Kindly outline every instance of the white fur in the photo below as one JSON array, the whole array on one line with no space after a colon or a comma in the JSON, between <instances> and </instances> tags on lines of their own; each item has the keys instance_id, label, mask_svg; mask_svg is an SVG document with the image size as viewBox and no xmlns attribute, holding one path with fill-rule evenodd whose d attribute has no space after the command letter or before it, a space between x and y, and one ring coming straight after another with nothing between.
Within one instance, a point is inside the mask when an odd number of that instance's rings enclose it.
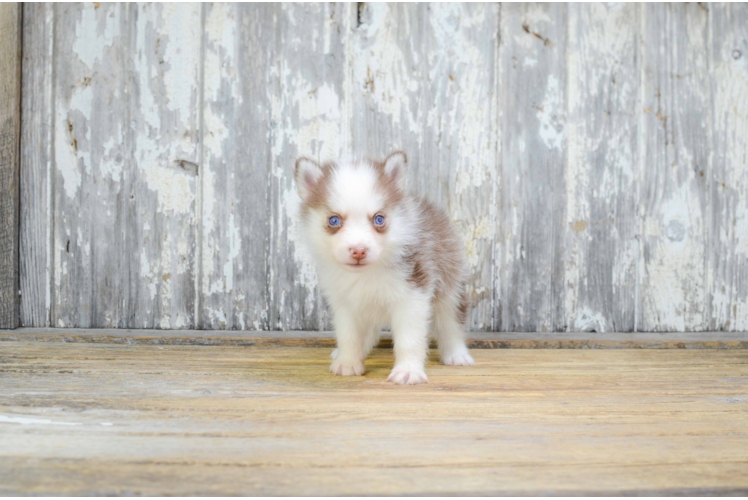
<instances>
[{"instance_id":1,"label":"white fur","mask_svg":"<svg viewBox=\"0 0 748 500\"><path fill-rule=\"evenodd\" d=\"M358 160L338 164L332 176L325 208L310 210L302 224L307 241L318 264L318 277L332 310L338 347L332 354L331 372L336 375L363 375L365 358L378 342L382 326L391 325L396 363L387 381L402 384L417 384L429 382L424 369L428 350L429 325L436 320L434 329L443 361L451 365L466 365L474 363L465 345L463 327L455 318L453 311L458 298L451 296L434 301L434 287L417 287L408 281L411 270L405 265L404 256L423 228L423 217L414 199L406 196L400 204L384 213L385 196L376 188L377 174L370 163ZM406 163L404 155L394 154L385 162L385 171L401 188L404 183ZM305 179L315 182L320 178L311 163L297 167L297 181L302 199L311 189L303 185ZM332 214L345 218L342 228L333 235L324 229ZM387 218L387 232L379 233L372 224L372 216L381 212ZM366 247L366 256L357 266L350 253L351 247Z\"/></svg>"}]
</instances>

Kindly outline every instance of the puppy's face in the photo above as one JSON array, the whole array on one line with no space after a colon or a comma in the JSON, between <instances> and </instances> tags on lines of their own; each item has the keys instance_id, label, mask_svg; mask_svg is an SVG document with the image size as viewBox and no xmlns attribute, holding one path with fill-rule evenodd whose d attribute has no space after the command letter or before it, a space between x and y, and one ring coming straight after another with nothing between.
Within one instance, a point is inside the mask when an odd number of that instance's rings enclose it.
<instances>
[{"instance_id":1,"label":"puppy's face","mask_svg":"<svg viewBox=\"0 0 748 500\"><path fill-rule=\"evenodd\" d=\"M351 272L360 272L369 268L392 252L400 224L400 203L402 199L406 164L405 153L398 152L390 155L384 163L364 161L343 162L339 164L329 163L321 166L306 158L299 159L296 164L295 179L302 201L301 214L312 244L316 251Z\"/></svg>"}]
</instances>

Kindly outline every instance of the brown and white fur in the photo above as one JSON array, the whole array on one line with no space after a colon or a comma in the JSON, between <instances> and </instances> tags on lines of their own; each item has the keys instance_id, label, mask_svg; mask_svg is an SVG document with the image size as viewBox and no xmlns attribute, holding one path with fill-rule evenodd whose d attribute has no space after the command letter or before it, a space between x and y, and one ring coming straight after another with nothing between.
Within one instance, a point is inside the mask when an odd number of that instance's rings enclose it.
<instances>
[{"instance_id":1,"label":"brown and white fur","mask_svg":"<svg viewBox=\"0 0 748 500\"><path fill-rule=\"evenodd\" d=\"M461 242L446 214L427 201L405 193L407 158L403 152L394 152L383 163L358 159L320 165L307 158L300 158L295 165L295 179L302 201L300 213L303 234L317 262L320 283L331 307L338 347L332 354L331 372L336 375L363 375L365 358L379 341L381 327L390 324L394 345L395 365L387 380L399 384L417 384L429 382L424 367L427 356L429 327L432 323L442 361L448 365L474 365L465 343L465 327L467 310L465 261Z\"/></svg>"}]
</instances>

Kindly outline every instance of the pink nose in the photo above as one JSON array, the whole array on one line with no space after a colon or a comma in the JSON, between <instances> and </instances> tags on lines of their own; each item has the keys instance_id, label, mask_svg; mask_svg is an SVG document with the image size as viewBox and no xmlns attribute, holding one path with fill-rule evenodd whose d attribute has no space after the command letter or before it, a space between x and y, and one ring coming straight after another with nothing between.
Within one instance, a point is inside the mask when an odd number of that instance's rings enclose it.
<instances>
[{"instance_id":1,"label":"pink nose","mask_svg":"<svg viewBox=\"0 0 748 500\"><path fill-rule=\"evenodd\" d=\"M367 249L364 247L351 247L350 249L351 255L354 259L359 260L360 260L366 257Z\"/></svg>"}]
</instances>

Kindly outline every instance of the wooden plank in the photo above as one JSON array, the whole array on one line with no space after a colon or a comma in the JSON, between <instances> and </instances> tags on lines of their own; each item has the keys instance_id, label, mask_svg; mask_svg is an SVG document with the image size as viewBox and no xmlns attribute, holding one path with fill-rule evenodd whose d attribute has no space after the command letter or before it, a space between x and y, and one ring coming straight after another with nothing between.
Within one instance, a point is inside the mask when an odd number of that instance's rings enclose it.
<instances>
[{"instance_id":1,"label":"wooden plank","mask_svg":"<svg viewBox=\"0 0 748 500\"><path fill-rule=\"evenodd\" d=\"M569 44L567 54L568 138L566 184L566 217L564 246L566 287L565 298L566 325L572 330L632 332L635 327L636 268L638 253L638 232L637 201L639 122L640 115L639 98L638 38L641 8L634 4L570 4L569 9Z\"/></svg>"},{"instance_id":2,"label":"wooden plank","mask_svg":"<svg viewBox=\"0 0 748 500\"><path fill-rule=\"evenodd\" d=\"M501 79L498 87L502 117L501 205L502 209L501 231L497 255L501 255L501 298L499 331L562 331L567 330L565 304L564 252L563 245L567 227L565 214L566 120L566 58L567 7L562 4L507 4L502 6L501 27Z\"/></svg>"},{"instance_id":3,"label":"wooden plank","mask_svg":"<svg viewBox=\"0 0 748 500\"><path fill-rule=\"evenodd\" d=\"M271 130L271 96L268 90L269 75L277 61L273 59L276 34L268 20L277 14L278 6L267 4L260 5L214 4L205 7L206 11L203 151L200 263L201 283L200 294L199 327L211 329L246 329L259 330L268 328L268 296L267 273L270 210L268 190L271 160L273 153L268 137Z\"/></svg>"},{"instance_id":4,"label":"wooden plank","mask_svg":"<svg viewBox=\"0 0 748 500\"><path fill-rule=\"evenodd\" d=\"M127 227L128 252L122 262L129 265L129 304L126 320L127 326L141 328L187 328L195 326L196 274L196 253L199 223L198 182L201 146L200 103L202 32L202 7L197 4L130 4L127 10L134 30L130 43L132 80L129 90L130 135L128 195L129 200Z\"/></svg>"},{"instance_id":5,"label":"wooden plank","mask_svg":"<svg viewBox=\"0 0 748 500\"><path fill-rule=\"evenodd\" d=\"M708 200L708 180L710 149L710 92L707 12L701 4L651 4L644 7L643 46L643 66L644 70L643 95L644 117L642 130L644 146L640 185L640 197L642 250L639 267L640 307L637 328L644 331L685 331L706 329L708 322L706 283L706 260Z\"/></svg>"},{"instance_id":6,"label":"wooden plank","mask_svg":"<svg viewBox=\"0 0 748 500\"><path fill-rule=\"evenodd\" d=\"M299 200L293 177L293 169L296 157L307 156L322 161L339 158L342 154L348 133L346 94L344 90L345 70L345 47L343 41L350 26L352 4L290 4L276 5L275 13L257 22L265 23L273 20L274 43L265 49L269 51L267 58L271 63L267 85L270 98L269 135L271 151L270 175L265 189L269 189L270 216L267 279L269 310L266 323L270 329L294 330L305 329L330 329L331 322L320 291L313 262L300 237L296 223Z\"/></svg>"},{"instance_id":7,"label":"wooden plank","mask_svg":"<svg viewBox=\"0 0 748 500\"><path fill-rule=\"evenodd\" d=\"M8 383L0 386L0 491L5 494L274 495L556 495L717 494L748 492L747 351L543 350L475 351L476 367L447 367L437 363L435 351L427 367L432 383L417 387L397 387L384 382L392 362L392 351L376 348L363 377L334 377L327 372L329 349L276 348L85 345L4 342L2 376Z\"/></svg>"},{"instance_id":8,"label":"wooden plank","mask_svg":"<svg viewBox=\"0 0 748 500\"><path fill-rule=\"evenodd\" d=\"M54 159L53 200L53 285L52 325L60 327L122 327L127 325L127 295L129 284L126 271L129 258L125 233L128 204L125 180L130 166L127 149L127 136L130 126L127 107L127 56L122 40L127 38L128 17L124 6L112 4L66 4L55 6L53 128Z\"/></svg>"},{"instance_id":9,"label":"wooden plank","mask_svg":"<svg viewBox=\"0 0 748 500\"><path fill-rule=\"evenodd\" d=\"M710 206L708 260L710 314L709 329L738 331L748 329L748 195L748 85L748 4L709 4L711 25L711 59L713 102L712 114L714 127L711 153L713 160L709 181Z\"/></svg>"},{"instance_id":10,"label":"wooden plank","mask_svg":"<svg viewBox=\"0 0 748 500\"><path fill-rule=\"evenodd\" d=\"M0 341L46 342L163 345L234 346L335 347L334 331L254 331L198 330L65 329L47 328L20 328L15 330L0 330ZM469 332L467 342L470 349L748 349L748 332L622 333L559 332L553 334L530 332ZM392 348L391 337L385 333L378 347ZM432 341L432 348L437 345Z\"/></svg>"},{"instance_id":11,"label":"wooden plank","mask_svg":"<svg viewBox=\"0 0 748 500\"><path fill-rule=\"evenodd\" d=\"M19 324L19 185L19 155L21 112L21 91L22 3L6 3L0 5L0 328L16 328Z\"/></svg>"},{"instance_id":12,"label":"wooden plank","mask_svg":"<svg viewBox=\"0 0 748 500\"><path fill-rule=\"evenodd\" d=\"M201 19L199 6L182 7L153 5L84 4L58 7L55 52L70 55L74 59L55 57L55 207L54 268L55 326L188 328L194 324L194 257L196 234L196 180L199 150L198 121L199 74Z\"/></svg>"},{"instance_id":13,"label":"wooden plank","mask_svg":"<svg viewBox=\"0 0 748 500\"><path fill-rule=\"evenodd\" d=\"M497 85L498 29L500 10L498 4L385 4L367 3L360 5L352 41L353 149L360 154L383 157L393 150L403 149L409 157L408 186L413 192L426 197L448 210L456 227L463 235L470 272L469 291L471 298L470 329L490 330L496 327L494 283L497 279L497 268L491 264L494 254L494 243L498 217L497 198L500 188L497 158L499 143Z\"/></svg>"},{"instance_id":14,"label":"wooden plank","mask_svg":"<svg viewBox=\"0 0 748 500\"><path fill-rule=\"evenodd\" d=\"M53 260L51 251L54 223L54 212L52 208L54 143L53 138L53 118L54 114L53 85L54 5L47 3L26 3L24 7L23 26L23 77L21 139L21 191L20 256L21 324L25 326L49 326L51 321Z\"/></svg>"}]
</instances>

